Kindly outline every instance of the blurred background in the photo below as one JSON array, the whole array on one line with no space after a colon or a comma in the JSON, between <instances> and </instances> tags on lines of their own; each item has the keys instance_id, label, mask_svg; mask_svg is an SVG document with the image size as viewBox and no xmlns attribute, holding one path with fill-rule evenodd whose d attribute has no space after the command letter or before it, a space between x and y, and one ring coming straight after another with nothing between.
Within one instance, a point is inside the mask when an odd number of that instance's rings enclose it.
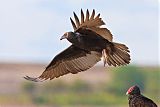
<instances>
[{"instance_id":1,"label":"blurred background","mask_svg":"<svg viewBox=\"0 0 160 107\"><path fill-rule=\"evenodd\" d=\"M127 97L125 94L129 87L136 84L141 88L143 94L153 100L160 105L160 59L159 55L160 51L160 47L158 31L160 30L158 26L159 22L158 0L119 0L121 1L113 0L94 0L90 1L84 0L60 0L58 1L52 0L0 0L0 76L0 107L102 107L106 106L111 107L128 107L128 102ZM100 13L102 18L106 24L106 27L112 32L114 41L126 44L130 48L131 54L131 64L124 67L103 67L102 62L99 63L95 66L87 71L75 75L71 74L53 80L40 83L35 83L24 80L23 77L27 75L36 77L40 75L54 56L69 46L71 44L66 40L60 41L59 39L65 31L73 31L69 18L73 16L73 11L80 15L81 8L85 11L95 9L97 14Z\"/></svg>"}]
</instances>

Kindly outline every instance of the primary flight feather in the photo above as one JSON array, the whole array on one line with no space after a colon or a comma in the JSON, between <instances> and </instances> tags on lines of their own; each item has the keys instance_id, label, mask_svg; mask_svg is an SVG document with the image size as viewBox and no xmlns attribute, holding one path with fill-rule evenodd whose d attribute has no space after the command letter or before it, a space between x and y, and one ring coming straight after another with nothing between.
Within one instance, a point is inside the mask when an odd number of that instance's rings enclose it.
<instances>
[{"instance_id":1,"label":"primary flight feather","mask_svg":"<svg viewBox=\"0 0 160 107\"><path fill-rule=\"evenodd\" d=\"M59 40L66 39L73 44L72 45L54 57L50 64L46 67L45 71L38 77L37 78L33 78L28 76L24 77L25 79L37 82L42 81L49 79L51 80L59 77L69 73L75 74L79 72L84 71L90 68L95 65L98 61L100 61L102 56L102 58L105 66L106 62L109 66L116 66L125 65L130 63L130 59L129 50L127 46L123 44L113 42L113 37L110 31L106 28L102 28L101 26L105 24L101 18L99 13L96 17L95 14L95 10L92 11L91 16L89 13L88 8L86 12L86 17L85 17L83 12L81 9L81 19L80 21L78 17L75 12L74 14L73 12L75 20L74 22L72 18L70 18L74 31L64 33L64 35Z\"/></svg>"}]
</instances>

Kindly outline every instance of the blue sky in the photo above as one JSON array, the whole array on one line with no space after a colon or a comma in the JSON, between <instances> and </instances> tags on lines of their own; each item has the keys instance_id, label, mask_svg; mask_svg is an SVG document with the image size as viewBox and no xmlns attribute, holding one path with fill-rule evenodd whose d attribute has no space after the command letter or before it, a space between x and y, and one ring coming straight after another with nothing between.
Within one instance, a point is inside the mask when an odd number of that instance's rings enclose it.
<instances>
[{"instance_id":1,"label":"blue sky","mask_svg":"<svg viewBox=\"0 0 160 107\"><path fill-rule=\"evenodd\" d=\"M69 19L71 17L73 17L73 10L79 15L81 7L84 11L88 8L91 12L94 8L97 13L101 13L101 16L106 24L106 26L112 33L114 35L113 40L117 42L124 43L130 48L132 61L130 62L134 64L151 65L158 65L158 59L159 47L158 40L159 42L158 27L158 1L154 0L98 0L91 0L93 1L85 0L24 0L0 0L0 62L14 62L14 61L47 63L51 61L54 56L70 45L70 44L67 40L60 41L59 39L63 34L64 32L73 30Z\"/></svg>"}]
</instances>

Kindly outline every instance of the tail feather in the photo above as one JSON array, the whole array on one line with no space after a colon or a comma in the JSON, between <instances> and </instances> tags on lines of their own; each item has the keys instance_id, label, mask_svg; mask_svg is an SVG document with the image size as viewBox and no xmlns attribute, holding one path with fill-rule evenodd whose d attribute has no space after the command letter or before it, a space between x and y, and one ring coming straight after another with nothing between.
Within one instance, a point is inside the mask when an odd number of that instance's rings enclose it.
<instances>
[{"instance_id":1,"label":"tail feather","mask_svg":"<svg viewBox=\"0 0 160 107\"><path fill-rule=\"evenodd\" d=\"M119 63L125 64L125 63L124 59L123 61L121 57L116 54L112 55L114 56L121 62Z\"/></svg>"},{"instance_id":2,"label":"tail feather","mask_svg":"<svg viewBox=\"0 0 160 107\"><path fill-rule=\"evenodd\" d=\"M118 43L114 43L114 46L124 51L129 52L130 52L128 47L123 44Z\"/></svg>"},{"instance_id":3,"label":"tail feather","mask_svg":"<svg viewBox=\"0 0 160 107\"><path fill-rule=\"evenodd\" d=\"M114 57L113 59L111 55L107 55L109 56L108 59L111 63L111 65L116 66L116 60L115 62Z\"/></svg>"},{"instance_id":4,"label":"tail feather","mask_svg":"<svg viewBox=\"0 0 160 107\"><path fill-rule=\"evenodd\" d=\"M104 67L106 63L110 66L113 65L113 66L117 66L126 65L130 63L130 57L129 52L130 52L127 46L123 44L118 43L114 43L113 41L112 45L103 50L102 55L104 63Z\"/></svg>"},{"instance_id":5,"label":"tail feather","mask_svg":"<svg viewBox=\"0 0 160 107\"><path fill-rule=\"evenodd\" d=\"M115 64L116 67L116 65L120 66L121 63L119 62L117 58L112 55L110 55L110 59L111 57L114 62Z\"/></svg>"},{"instance_id":6,"label":"tail feather","mask_svg":"<svg viewBox=\"0 0 160 107\"><path fill-rule=\"evenodd\" d=\"M116 49L115 54L117 54L121 59L127 63L129 63L130 59L130 55L126 52L122 51L118 49Z\"/></svg>"},{"instance_id":7,"label":"tail feather","mask_svg":"<svg viewBox=\"0 0 160 107\"><path fill-rule=\"evenodd\" d=\"M122 61L121 60L118 56L115 55L117 54L113 54L113 58L114 58L117 64L117 65L121 66L120 65L125 63Z\"/></svg>"}]
</instances>

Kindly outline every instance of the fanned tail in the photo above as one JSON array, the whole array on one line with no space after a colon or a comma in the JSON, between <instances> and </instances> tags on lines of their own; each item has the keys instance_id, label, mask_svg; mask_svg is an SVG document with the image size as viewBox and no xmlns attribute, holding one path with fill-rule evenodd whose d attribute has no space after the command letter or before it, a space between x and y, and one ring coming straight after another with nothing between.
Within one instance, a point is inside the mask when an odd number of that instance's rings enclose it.
<instances>
[{"instance_id":1,"label":"fanned tail","mask_svg":"<svg viewBox=\"0 0 160 107\"><path fill-rule=\"evenodd\" d=\"M110 66L117 66L126 65L130 63L130 57L129 52L130 52L127 46L123 44L111 42L111 45L106 47L106 49L103 49L102 54L102 58L104 62L104 67L106 63Z\"/></svg>"}]
</instances>

